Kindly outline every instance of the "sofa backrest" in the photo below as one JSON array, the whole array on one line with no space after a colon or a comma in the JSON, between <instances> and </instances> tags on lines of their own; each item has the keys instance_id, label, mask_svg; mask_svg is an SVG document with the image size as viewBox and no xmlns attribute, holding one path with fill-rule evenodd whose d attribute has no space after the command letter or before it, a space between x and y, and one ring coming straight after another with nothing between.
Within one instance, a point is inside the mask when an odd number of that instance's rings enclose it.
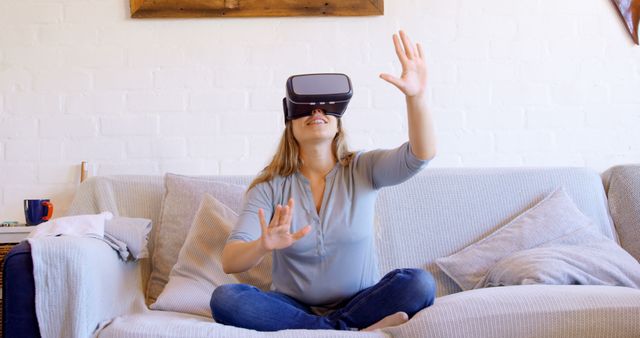
<instances>
[{"instance_id":1,"label":"sofa backrest","mask_svg":"<svg viewBox=\"0 0 640 338\"><path fill-rule=\"evenodd\" d=\"M618 165L610 168L602 174L605 191L607 192L609 209L621 246L640 262L640 164L629 164L625 165Z\"/></svg>"},{"instance_id":2,"label":"sofa backrest","mask_svg":"<svg viewBox=\"0 0 640 338\"><path fill-rule=\"evenodd\" d=\"M438 296L461 291L434 263L435 258L449 255L486 236L541 200L561 184L582 212L593 220L602 233L611 238L616 238L609 216L603 188L599 174L586 168L430 168L407 182L396 186L382 189L377 200L375 221L380 270L382 274L399 267L418 267L431 271L438 283ZM109 211L121 216L150 218L157 225L165 189L163 176L125 176L92 177L80 186L67 213L71 215ZM198 176L204 178L239 184L249 184L252 176ZM152 240L149 249L153 250Z\"/></svg>"},{"instance_id":3,"label":"sofa backrest","mask_svg":"<svg viewBox=\"0 0 640 338\"><path fill-rule=\"evenodd\" d=\"M380 255L380 266L383 273L397 267L420 267L431 272L438 283L438 296L461 291L459 287L433 263L436 258L450 255L485 237L537 203L558 187L562 185L581 211L595 223L602 233L611 238L616 239L608 212L606 198L599 174L587 168L432 168L425 171L408 182L382 190L379 195L376 208L377 244Z\"/></svg>"}]
</instances>

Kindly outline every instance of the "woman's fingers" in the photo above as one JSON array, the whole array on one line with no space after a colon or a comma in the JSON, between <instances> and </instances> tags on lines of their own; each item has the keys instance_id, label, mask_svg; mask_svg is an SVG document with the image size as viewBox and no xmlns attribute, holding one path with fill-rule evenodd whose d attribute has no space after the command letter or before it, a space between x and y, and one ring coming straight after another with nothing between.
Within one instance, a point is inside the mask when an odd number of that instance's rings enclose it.
<instances>
[{"instance_id":1,"label":"woman's fingers","mask_svg":"<svg viewBox=\"0 0 640 338\"><path fill-rule=\"evenodd\" d=\"M267 226L265 218L264 211L261 207L259 210L258 208L258 214L259 220L261 227L262 233L265 234L267 233Z\"/></svg>"},{"instance_id":2,"label":"woman's fingers","mask_svg":"<svg viewBox=\"0 0 640 338\"><path fill-rule=\"evenodd\" d=\"M392 75L384 73L382 73L381 75L380 73L380 78L392 84L398 88L398 89L403 90L402 86L401 79L398 78Z\"/></svg>"},{"instance_id":3,"label":"woman's fingers","mask_svg":"<svg viewBox=\"0 0 640 338\"><path fill-rule=\"evenodd\" d=\"M291 213L290 207L288 205L283 207L282 211L278 225L286 225Z\"/></svg>"},{"instance_id":4,"label":"woman's fingers","mask_svg":"<svg viewBox=\"0 0 640 338\"><path fill-rule=\"evenodd\" d=\"M269 228L271 228L275 227L279 225L279 220L282 209L282 206L278 204L275 209L275 211L271 221L269 225Z\"/></svg>"},{"instance_id":5,"label":"woman's fingers","mask_svg":"<svg viewBox=\"0 0 640 338\"><path fill-rule=\"evenodd\" d=\"M393 41L396 53L400 61L403 65L407 62L407 56L401 45L401 43L399 37L395 34L393 34Z\"/></svg>"},{"instance_id":6,"label":"woman's fingers","mask_svg":"<svg viewBox=\"0 0 640 338\"><path fill-rule=\"evenodd\" d=\"M424 56L424 53L422 47L420 43L417 43L417 47L418 55L420 58L420 59L424 59L423 54Z\"/></svg>"},{"instance_id":7,"label":"woman's fingers","mask_svg":"<svg viewBox=\"0 0 640 338\"><path fill-rule=\"evenodd\" d=\"M290 198L286 206L278 204L275 209L273 218L268 226L265 218L265 214L262 208L258 209L258 214L261 227L263 234L267 235L288 236L293 240L296 241L303 237L311 230L311 226L309 225L290 235L290 232L293 209L295 205L293 198Z\"/></svg>"},{"instance_id":8,"label":"woman's fingers","mask_svg":"<svg viewBox=\"0 0 640 338\"><path fill-rule=\"evenodd\" d=\"M281 205L281 209L278 219L277 217L277 221L276 225L278 226L282 224L283 224L285 217L286 219L287 210L287 206Z\"/></svg>"},{"instance_id":9,"label":"woman's fingers","mask_svg":"<svg viewBox=\"0 0 640 338\"><path fill-rule=\"evenodd\" d=\"M416 53L414 49L414 47L410 40L408 36L404 31L400 30L400 37L403 43L403 46L406 54L409 59L413 59L415 57Z\"/></svg>"},{"instance_id":10,"label":"woman's fingers","mask_svg":"<svg viewBox=\"0 0 640 338\"><path fill-rule=\"evenodd\" d=\"M281 225L269 229L271 234L283 234L288 232L287 226Z\"/></svg>"},{"instance_id":11,"label":"woman's fingers","mask_svg":"<svg viewBox=\"0 0 640 338\"><path fill-rule=\"evenodd\" d=\"M294 205L294 201L293 198L290 198L287 204L287 209L288 211L286 219L285 217L284 223L289 225L290 226L292 218Z\"/></svg>"},{"instance_id":12,"label":"woman's fingers","mask_svg":"<svg viewBox=\"0 0 640 338\"><path fill-rule=\"evenodd\" d=\"M296 241L300 239L306 235L311 229L311 225L307 225L298 231L292 234L292 238Z\"/></svg>"}]
</instances>

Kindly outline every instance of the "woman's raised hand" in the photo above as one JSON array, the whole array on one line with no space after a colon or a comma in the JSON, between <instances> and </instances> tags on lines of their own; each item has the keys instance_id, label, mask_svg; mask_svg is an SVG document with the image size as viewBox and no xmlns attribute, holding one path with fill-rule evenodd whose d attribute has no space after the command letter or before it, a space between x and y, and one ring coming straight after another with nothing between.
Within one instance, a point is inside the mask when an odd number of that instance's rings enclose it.
<instances>
[{"instance_id":1,"label":"woman's raised hand","mask_svg":"<svg viewBox=\"0 0 640 338\"><path fill-rule=\"evenodd\" d=\"M308 225L294 233L290 233L293 207L294 207L294 200L291 198L286 206L277 205L271 221L267 226L263 209L258 209L258 214L262 230L261 241L263 248L269 251L273 250L286 248L290 246L298 240L305 236L311 229L311 225Z\"/></svg>"},{"instance_id":2,"label":"woman's raised hand","mask_svg":"<svg viewBox=\"0 0 640 338\"><path fill-rule=\"evenodd\" d=\"M393 34L393 41L396 53L402 66L402 73L399 78L389 74L384 73L380 74L381 78L394 85L404 93L408 97L423 95L425 92L427 84L427 71L425 62L423 58L424 54L421 46L419 43L414 46L408 36L404 31L400 30L399 35Z\"/></svg>"}]
</instances>

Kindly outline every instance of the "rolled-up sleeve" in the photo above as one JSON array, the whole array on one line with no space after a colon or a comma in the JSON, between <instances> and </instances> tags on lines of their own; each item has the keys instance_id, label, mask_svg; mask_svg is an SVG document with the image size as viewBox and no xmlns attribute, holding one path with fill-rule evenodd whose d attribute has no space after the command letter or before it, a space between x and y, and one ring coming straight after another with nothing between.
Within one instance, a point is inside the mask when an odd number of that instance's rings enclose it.
<instances>
[{"instance_id":1,"label":"rolled-up sleeve","mask_svg":"<svg viewBox=\"0 0 640 338\"><path fill-rule=\"evenodd\" d=\"M416 157L412 152L410 143L407 142L396 148L392 149L380 149L362 153L359 157L359 164L366 175L370 178L373 188L377 189L402 183L415 175L428 165L431 160L422 160Z\"/></svg>"},{"instance_id":2,"label":"rolled-up sleeve","mask_svg":"<svg viewBox=\"0 0 640 338\"><path fill-rule=\"evenodd\" d=\"M245 194L245 196L242 210L236 223L226 242L239 241L249 242L259 239L261 235L261 230L258 213L258 209L263 208L266 220L270 220L272 213L272 194L266 181L255 186Z\"/></svg>"}]
</instances>

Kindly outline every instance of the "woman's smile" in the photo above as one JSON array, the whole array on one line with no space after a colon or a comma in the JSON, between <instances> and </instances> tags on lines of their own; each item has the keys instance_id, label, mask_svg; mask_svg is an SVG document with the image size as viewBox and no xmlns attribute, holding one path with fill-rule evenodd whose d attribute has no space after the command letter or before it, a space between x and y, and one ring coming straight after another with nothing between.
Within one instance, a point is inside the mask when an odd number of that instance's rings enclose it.
<instances>
[{"instance_id":1,"label":"woman's smile","mask_svg":"<svg viewBox=\"0 0 640 338\"><path fill-rule=\"evenodd\" d=\"M314 116L310 118L309 119L306 124L309 125L318 125L327 124L328 122L321 116Z\"/></svg>"}]
</instances>

